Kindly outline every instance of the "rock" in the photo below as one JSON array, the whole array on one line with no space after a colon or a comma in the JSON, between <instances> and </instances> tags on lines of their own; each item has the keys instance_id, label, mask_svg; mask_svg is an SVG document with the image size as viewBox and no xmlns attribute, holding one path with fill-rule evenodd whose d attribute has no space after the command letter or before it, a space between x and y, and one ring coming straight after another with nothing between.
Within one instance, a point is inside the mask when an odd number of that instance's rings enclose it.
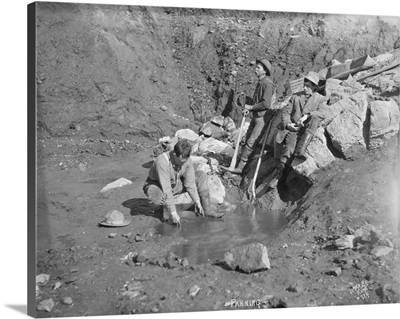
<instances>
[{"instance_id":1,"label":"rock","mask_svg":"<svg viewBox=\"0 0 400 319\"><path fill-rule=\"evenodd\" d=\"M61 287L62 283L60 282L56 282L53 287L54 290L59 289L57 288Z\"/></svg>"},{"instance_id":2,"label":"rock","mask_svg":"<svg viewBox=\"0 0 400 319\"><path fill-rule=\"evenodd\" d=\"M247 245L236 247L228 251L225 255L224 259L228 267L235 270L237 268L247 273L249 273L260 270L268 269L270 268L270 264L268 256L268 251L266 247L260 243L252 243Z\"/></svg>"},{"instance_id":3,"label":"rock","mask_svg":"<svg viewBox=\"0 0 400 319\"><path fill-rule=\"evenodd\" d=\"M210 158L210 163L208 163L208 159L202 156L191 156L191 160L192 160L195 171L199 171L207 173L210 173L212 170L215 171L217 170L219 164L218 160L214 158Z\"/></svg>"},{"instance_id":4,"label":"rock","mask_svg":"<svg viewBox=\"0 0 400 319\"><path fill-rule=\"evenodd\" d=\"M160 310L158 306L155 306L153 307L149 310L153 313L158 313Z\"/></svg>"},{"instance_id":5,"label":"rock","mask_svg":"<svg viewBox=\"0 0 400 319\"><path fill-rule=\"evenodd\" d=\"M376 246L378 247L374 247L370 252L370 254L376 257L380 257L385 256L390 253L393 249L392 247L384 246Z\"/></svg>"},{"instance_id":6,"label":"rock","mask_svg":"<svg viewBox=\"0 0 400 319\"><path fill-rule=\"evenodd\" d=\"M107 236L110 238L114 238L119 234L115 233L111 233Z\"/></svg>"},{"instance_id":7,"label":"rock","mask_svg":"<svg viewBox=\"0 0 400 319\"><path fill-rule=\"evenodd\" d=\"M140 242L145 241L145 237L140 234L138 234L135 236L135 240L136 242Z\"/></svg>"},{"instance_id":8,"label":"rock","mask_svg":"<svg viewBox=\"0 0 400 319\"><path fill-rule=\"evenodd\" d=\"M72 305L73 303L73 301L71 297L66 297L62 299L61 302L63 304L68 305Z\"/></svg>"},{"instance_id":9,"label":"rock","mask_svg":"<svg viewBox=\"0 0 400 319\"><path fill-rule=\"evenodd\" d=\"M217 175L208 175L208 181L210 197L211 203L216 204L220 204L224 202L224 200L226 193L225 188L221 181Z\"/></svg>"},{"instance_id":10,"label":"rock","mask_svg":"<svg viewBox=\"0 0 400 319\"><path fill-rule=\"evenodd\" d=\"M36 285L40 286L44 286L49 282L50 276L51 275L45 274L41 274L36 276Z\"/></svg>"},{"instance_id":11,"label":"rock","mask_svg":"<svg viewBox=\"0 0 400 319\"><path fill-rule=\"evenodd\" d=\"M200 290L200 288L196 285L192 286L191 289L190 287L188 291L189 297L190 295L193 299L194 298Z\"/></svg>"},{"instance_id":12,"label":"rock","mask_svg":"<svg viewBox=\"0 0 400 319\"><path fill-rule=\"evenodd\" d=\"M202 141L199 146L199 151L204 154L206 154L210 152L213 153L219 154L223 152L228 145L228 144L215 139L211 137Z\"/></svg>"},{"instance_id":13,"label":"rock","mask_svg":"<svg viewBox=\"0 0 400 319\"><path fill-rule=\"evenodd\" d=\"M126 291L122 293L122 296L126 296L130 298L131 299L136 297L140 295L140 291Z\"/></svg>"},{"instance_id":14,"label":"rock","mask_svg":"<svg viewBox=\"0 0 400 319\"><path fill-rule=\"evenodd\" d=\"M131 181L124 178L119 178L119 179L107 185L99 191L101 192L99 193L103 193L108 191L112 189L123 187L123 186L132 184L132 182Z\"/></svg>"},{"instance_id":15,"label":"rock","mask_svg":"<svg viewBox=\"0 0 400 319\"><path fill-rule=\"evenodd\" d=\"M346 156L347 151L352 145L357 144L365 146L364 133L364 124L366 117L368 102L366 93L362 92L358 92L350 97L352 98L347 101L350 103L345 105L343 111L337 116L333 120L326 128L327 131L331 139L333 147Z\"/></svg>"},{"instance_id":16,"label":"rock","mask_svg":"<svg viewBox=\"0 0 400 319\"><path fill-rule=\"evenodd\" d=\"M320 127L317 131L314 137L311 141L308 147L306 152L308 156L306 160L302 162L298 161L295 157L292 164L293 168L298 174L306 176L310 176L315 170L319 169L328 165L335 160L335 156L331 152L327 146L327 141L324 132L324 128Z\"/></svg>"},{"instance_id":17,"label":"rock","mask_svg":"<svg viewBox=\"0 0 400 319\"><path fill-rule=\"evenodd\" d=\"M306 250L305 252L301 254L302 257L306 259L311 259L313 255L311 251L310 250Z\"/></svg>"},{"instance_id":18,"label":"rock","mask_svg":"<svg viewBox=\"0 0 400 319\"><path fill-rule=\"evenodd\" d=\"M293 284L289 284L291 285L285 290L292 292L301 293L305 291L305 290L302 284L298 282L297 282Z\"/></svg>"},{"instance_id":19,"label":"rock","mask_svg":"<svg viewBox=\"0 0 400 319\"><path fill-rule=\"evenodd\" d=\"M79 163L78 167L81 172L85 172L86 170L86 165L83 163Z\"/></svg>"},{"instance_id":20,"label":"rock","mask_svg":"<svg viewBox=\"0 0 400 319\"><path fill-rule=\"evenodd\" d=\"M395 302L399 302L399 294L392 288L390 284L383 284L385 285L380 285L375 291L377 295L378 295L382 302L388 303L391 302L391 303Z\"/></svg>"},{"instance_id":21,"label":"rock","mask_svg":"<svg viewBox=\"0 0 400 319\"><path fill-rule=\"evenodd\" d=\"M345 235L335 241L335 243L338 249L350 249L354 247L354 240L355 236L353 235Z\"/></svg>"},{"instance_id":22,"label":"rock","mask_svg":"<svg viewBox=\"0 0 400 319\"><path fill-rule=\"evenodd\" d=\"M180 265L178 256L170 252L169 252L166 257L166 261L163 266L169 269L173 269L179 267Z\"/></svg>"},{"instance_id":23,"label":"rock","mask_svg":"<svg viewBox=\"0 0 400 319\"><path fill-rule=\"evenodd\" d=\"M134 281L127 284L126 289L129 291L139 291L143 289L141 288L143 288L141 283L137 281Z\"/></svg>"},{"instance_id":24,"label":"rock","mask_svg":"<svg viewBox=\"0 0 400 319\"><path fill-rule=\"evenodd\" d=\"M220 115L219 115L212 117L210 120L211 123L218 126L218 127L222 127L224 123L224 117Z\"/></svg>"},{"instance_id":25,"label":"rock","mask_svg":"<svg viewBox=\"0 0 400 319\"><path fill-rule=\"evenodd\" d=\"M78 277L74 275L75 276L71 276L64 281L66 282L64 283L69 284L76 281L77 279L78 281Z\"/></svg>"},{"instance_id":26,"label":"rock","mask_svg":"<svg viewBox=\"0 0 400 319\"><path fill-rule=\"evenodd\" d=\"M336 276L336 277L340 275L342 270L341 267L337 267L329 269L328 274L331 275Z\"/></svg>"},{"instance_id":27,"label":"rock","mask_svg":"<svg viewBox=\"0 0 400 319\"><path fill-rule=\"evenodd\" d=\"M51 299L47 299L42 301L38 304L37 309L39 311L44 311L51 312L53 308L55 305L54 301Z\"/></svg>"},{"instance_id":28,"label":"rock","mask_svg":"<svg viewBox=\"0 0 400 319\"><path fill-rule=\"evenodd\" d=\"M188 262L187 258L183 258L180 262L181 266L186 267L189 265L189 260Z\"/></svg>"},{"instance_id":29,"label":"rock","mask_svg":"<svg viewBox=\"0 0 400 319\"><path fill-rule=\"evenodd\" d=\"M135 262L138 263L142 263L146 261L147 259L147 258L143 253L139 253L134 259Z\"/></svg>"},{"instance_id":30,"label":"rock","mask_svg":"<svg viewBox=\"0 0 400 319\"><path fill-rule=\"evenodd\" d=\"M371 103L370 108L371 112L370 131L370 147L374 148L378 147L382 145L384 141L392 137L399 131L400 115L399 107L393 99L389 101L375 101Z\"/></svg>"},{"instance_id":31,"label":"rock","mask_svg":"<svg viewBox=\"0 0 400 319\"><path fill-rule=\"evenodd\" d=\"M223 128L210 122L208 122L204 124L200 130L199 133L202 134L207 137L213 137L217 135L219 135L223 132L224 132Z\"/></svg>"},{"instance_id":32,"label":"rock","mask_svg":"<svg viewBox=\"0 0 400 319\"><path fill-rule=\"evenodd\" d=\"M359 270L364 270L368 268L368 263L364 260L358 260L354 262L354 267Z\"/></svg>"},{"instance_id":33,"label":"rock","mask_svg":"<svg viewBox=\"0 0 400 319\"><path fill-rule=\"evenodd\" d=\"M197 141L199 139L199 135L193 131L189 129L183 129L176 131L175 136L176 137L180 139L186 139L193 142Z\"/></svg>"},{"instance_id":34,"label":"rock","mask_svg":"<svg viewBox=\"0 0 400 319\"><path fill-rule=\"evenodd\" d=\"M354 233L355 239L355 243L357 243L366 244L364 243L374 244L381 240L384 240L384 236L378 231L377 231L375 227L370 224L365 224L365 225L357 229Z\"/></svg>"},{"instance_id":35,"label":"rock","mask_svg":"<svg viewBox=\"0 0 400 319\"><path fill-rule=\"evenodd\" d=\"M223 124L223 128L230 133L231 133L236 130L236 126L234 121L228 116L224 118Z\"/></svg>"}]
</instances>

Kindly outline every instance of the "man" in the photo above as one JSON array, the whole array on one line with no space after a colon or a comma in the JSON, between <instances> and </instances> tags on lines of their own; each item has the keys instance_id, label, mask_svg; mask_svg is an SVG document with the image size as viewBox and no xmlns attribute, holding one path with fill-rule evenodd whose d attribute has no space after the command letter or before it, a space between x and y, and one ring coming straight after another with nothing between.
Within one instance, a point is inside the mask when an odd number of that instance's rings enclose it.
<instances>
[{"instance_id":1,"label":"man","mask_svg":"<svg viewBox=\"0 0 400 319\"><path fill-rule=\"evenodd\" d=\"M190 143L185 139L181 139L175 145L173 150L165 152L160 155L155 159L143 188L144 192L152 204L158 205L163 205L164 220L170 219L174 225L180 226L180 218L177 212L174 200L174 195L187 192L195 203L199 215L220 218L225 214L216 212L212 206L210 200L208 178L205 172L199 171L195 173L192 161L190 155L192 147Z\"/></svg>"},{"instance_id":2,"label":"man","mask_svg":"<svg viewBox=\"0 0 400 319\"><path fill-rule=\"evenodd\" d=\"M267 59L257 60L256 61L255 73L258 79L258 81L254 92L253 99L254 104L252 105L245 104L243 114L246 117L251 111L253 116L246 135L246 140L242 150L239 162L235 171L236 173L241 174L243 169L247 163L249 157L253 152L255 147L257 146L265 126L270 119L268 119L269 114L267 112L271 107L275 101L275 87L270 78L272 71L271 63Z\"/></svg>"},{"instance_id":3,"label":"man","mask_svg":"<svg viewBox=\"0 0 400 319\"><path fill-rule=\"evenodd\" d=\"M276 187L278 181L281 176L286 165L289 160L293 155L297 158L302 161L306 160L306 150L316 131L322 119L322 115L318 111L319 104L324 101L325 97L318 93L319 76L316 72L310 71L304 78L304 89L302 93L297 95L293 95L289 103L282 111L282 115L281 130L277 132L275 150L280 149L280 161L274 173L275 177L269 184L270 187ZM296 143L299 135L301 139ZM275 152L276 156L279 152Z\"/></svg>"}]
</instances>

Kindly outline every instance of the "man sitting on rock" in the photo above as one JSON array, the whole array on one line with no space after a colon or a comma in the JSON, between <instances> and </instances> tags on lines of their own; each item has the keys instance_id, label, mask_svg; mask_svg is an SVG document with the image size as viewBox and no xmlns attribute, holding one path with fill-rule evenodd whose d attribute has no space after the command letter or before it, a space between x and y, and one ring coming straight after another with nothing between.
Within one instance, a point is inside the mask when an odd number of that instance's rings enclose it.
<instances>
[{"instance_id":1,"label":"man sitting on rock","mask_svg":"<svg viewBox=\"0 0 400 319\"><path fill-rule=\"evenodd\" d=\"M203 216L219 218L225 214L214 211L216 209L211 205L207 173L200 171L196 171L196 176L190 155L192 147L190 143L185 139L181 139L175 145L173 150L163 153L157 157L149 171L149 175L144 185L143 190L150 202L158 206L163 205L163 216L164 220L170 219L173 224L180 226L180 218L177 212L174 200L174 195L188 192L193 201L195 202L198 213Z\"/></svg>"},{"instance_id":2,"label":"man sitting on rock","mask_svg":"<svg viewBox=\"0 0 400 319\"><path fill-rule=\"evenodd\" d=\"M279 180L288 161L293 155L301 161L306 160L306 149L313 137L323 118L320 112L318 112L318 108L325 99L325 97L318 93L319 76L316 72L310 71L304 78L304 91L299 94L293 95L287 106L282 109L282 121L278 128L281 127L276 136L276 140L275 149L282 145L280 155L280 162L273 173L274 177L268 185L272 188L276 187ZM300 138L297 143L298 137Z\"/></svg>"},{"instance_id":3,"label":"man sitting on rock","mask_svg":"<svg viewBox=\"0 0 400 319\"><path fill-rule=\"evenodd\" d=\"M253 99L254 104L252 105L245 104L243 114L245 116L252 112L253 117L246 135L246 141L242 149L240 159L237 167L235 173L241 174L251 154L253 153L255 146L257 146L264 129L271 119L269 114L267 112L271 107L275 101L275 86L270 78L272 71L271 63L266 59L256 60L256 66L255 71L258 81L254 92Z\"/></svg>"}]
</instances>

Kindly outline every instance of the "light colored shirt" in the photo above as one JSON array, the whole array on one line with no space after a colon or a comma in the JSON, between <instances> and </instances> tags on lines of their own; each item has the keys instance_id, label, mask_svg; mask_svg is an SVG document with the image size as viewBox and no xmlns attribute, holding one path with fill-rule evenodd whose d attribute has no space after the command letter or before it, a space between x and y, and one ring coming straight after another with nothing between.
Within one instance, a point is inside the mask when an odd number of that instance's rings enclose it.
<instances>
[{"instance_id":1,"label":"light colored shirt","mask_svg":"<svg viewBox=\"0 0 400 319\"><path fill-rule=\"evenodd\" d=\"M155 160L149 171L148 180L150 182L152 181L158 183L161 187L165 197L165 204L170 212L176 211L176 206L175 208L173 189L180 179L193 201L195 202L199 201L199 197L195 181L195 175L193 163L190 157L188 159L181 167L175 167L171 161L171 153L174 151L171 151L160 154Z\"/></svg>"}]
</instances>

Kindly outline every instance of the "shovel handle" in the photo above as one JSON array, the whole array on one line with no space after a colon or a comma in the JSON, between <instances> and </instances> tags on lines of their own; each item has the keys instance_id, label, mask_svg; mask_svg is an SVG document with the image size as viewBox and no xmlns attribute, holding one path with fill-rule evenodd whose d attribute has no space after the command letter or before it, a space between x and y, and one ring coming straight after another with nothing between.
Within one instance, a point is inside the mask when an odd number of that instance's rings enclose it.
<instances>
[{"instance_id":1,"label":"shovel handle","mask_svg":"<svg viewBox=\"0 0 400 319\"><path fill-rule=\"evenodd\" d=\"M246 118L246 116L243 116L239 132L238 138L236 143L236 147L234 153L230 166L231 171L232 170L234 169L236 165L237 157L239 146L241 139L241 135L242 131Z\"/></svg>"}]
</instances>

